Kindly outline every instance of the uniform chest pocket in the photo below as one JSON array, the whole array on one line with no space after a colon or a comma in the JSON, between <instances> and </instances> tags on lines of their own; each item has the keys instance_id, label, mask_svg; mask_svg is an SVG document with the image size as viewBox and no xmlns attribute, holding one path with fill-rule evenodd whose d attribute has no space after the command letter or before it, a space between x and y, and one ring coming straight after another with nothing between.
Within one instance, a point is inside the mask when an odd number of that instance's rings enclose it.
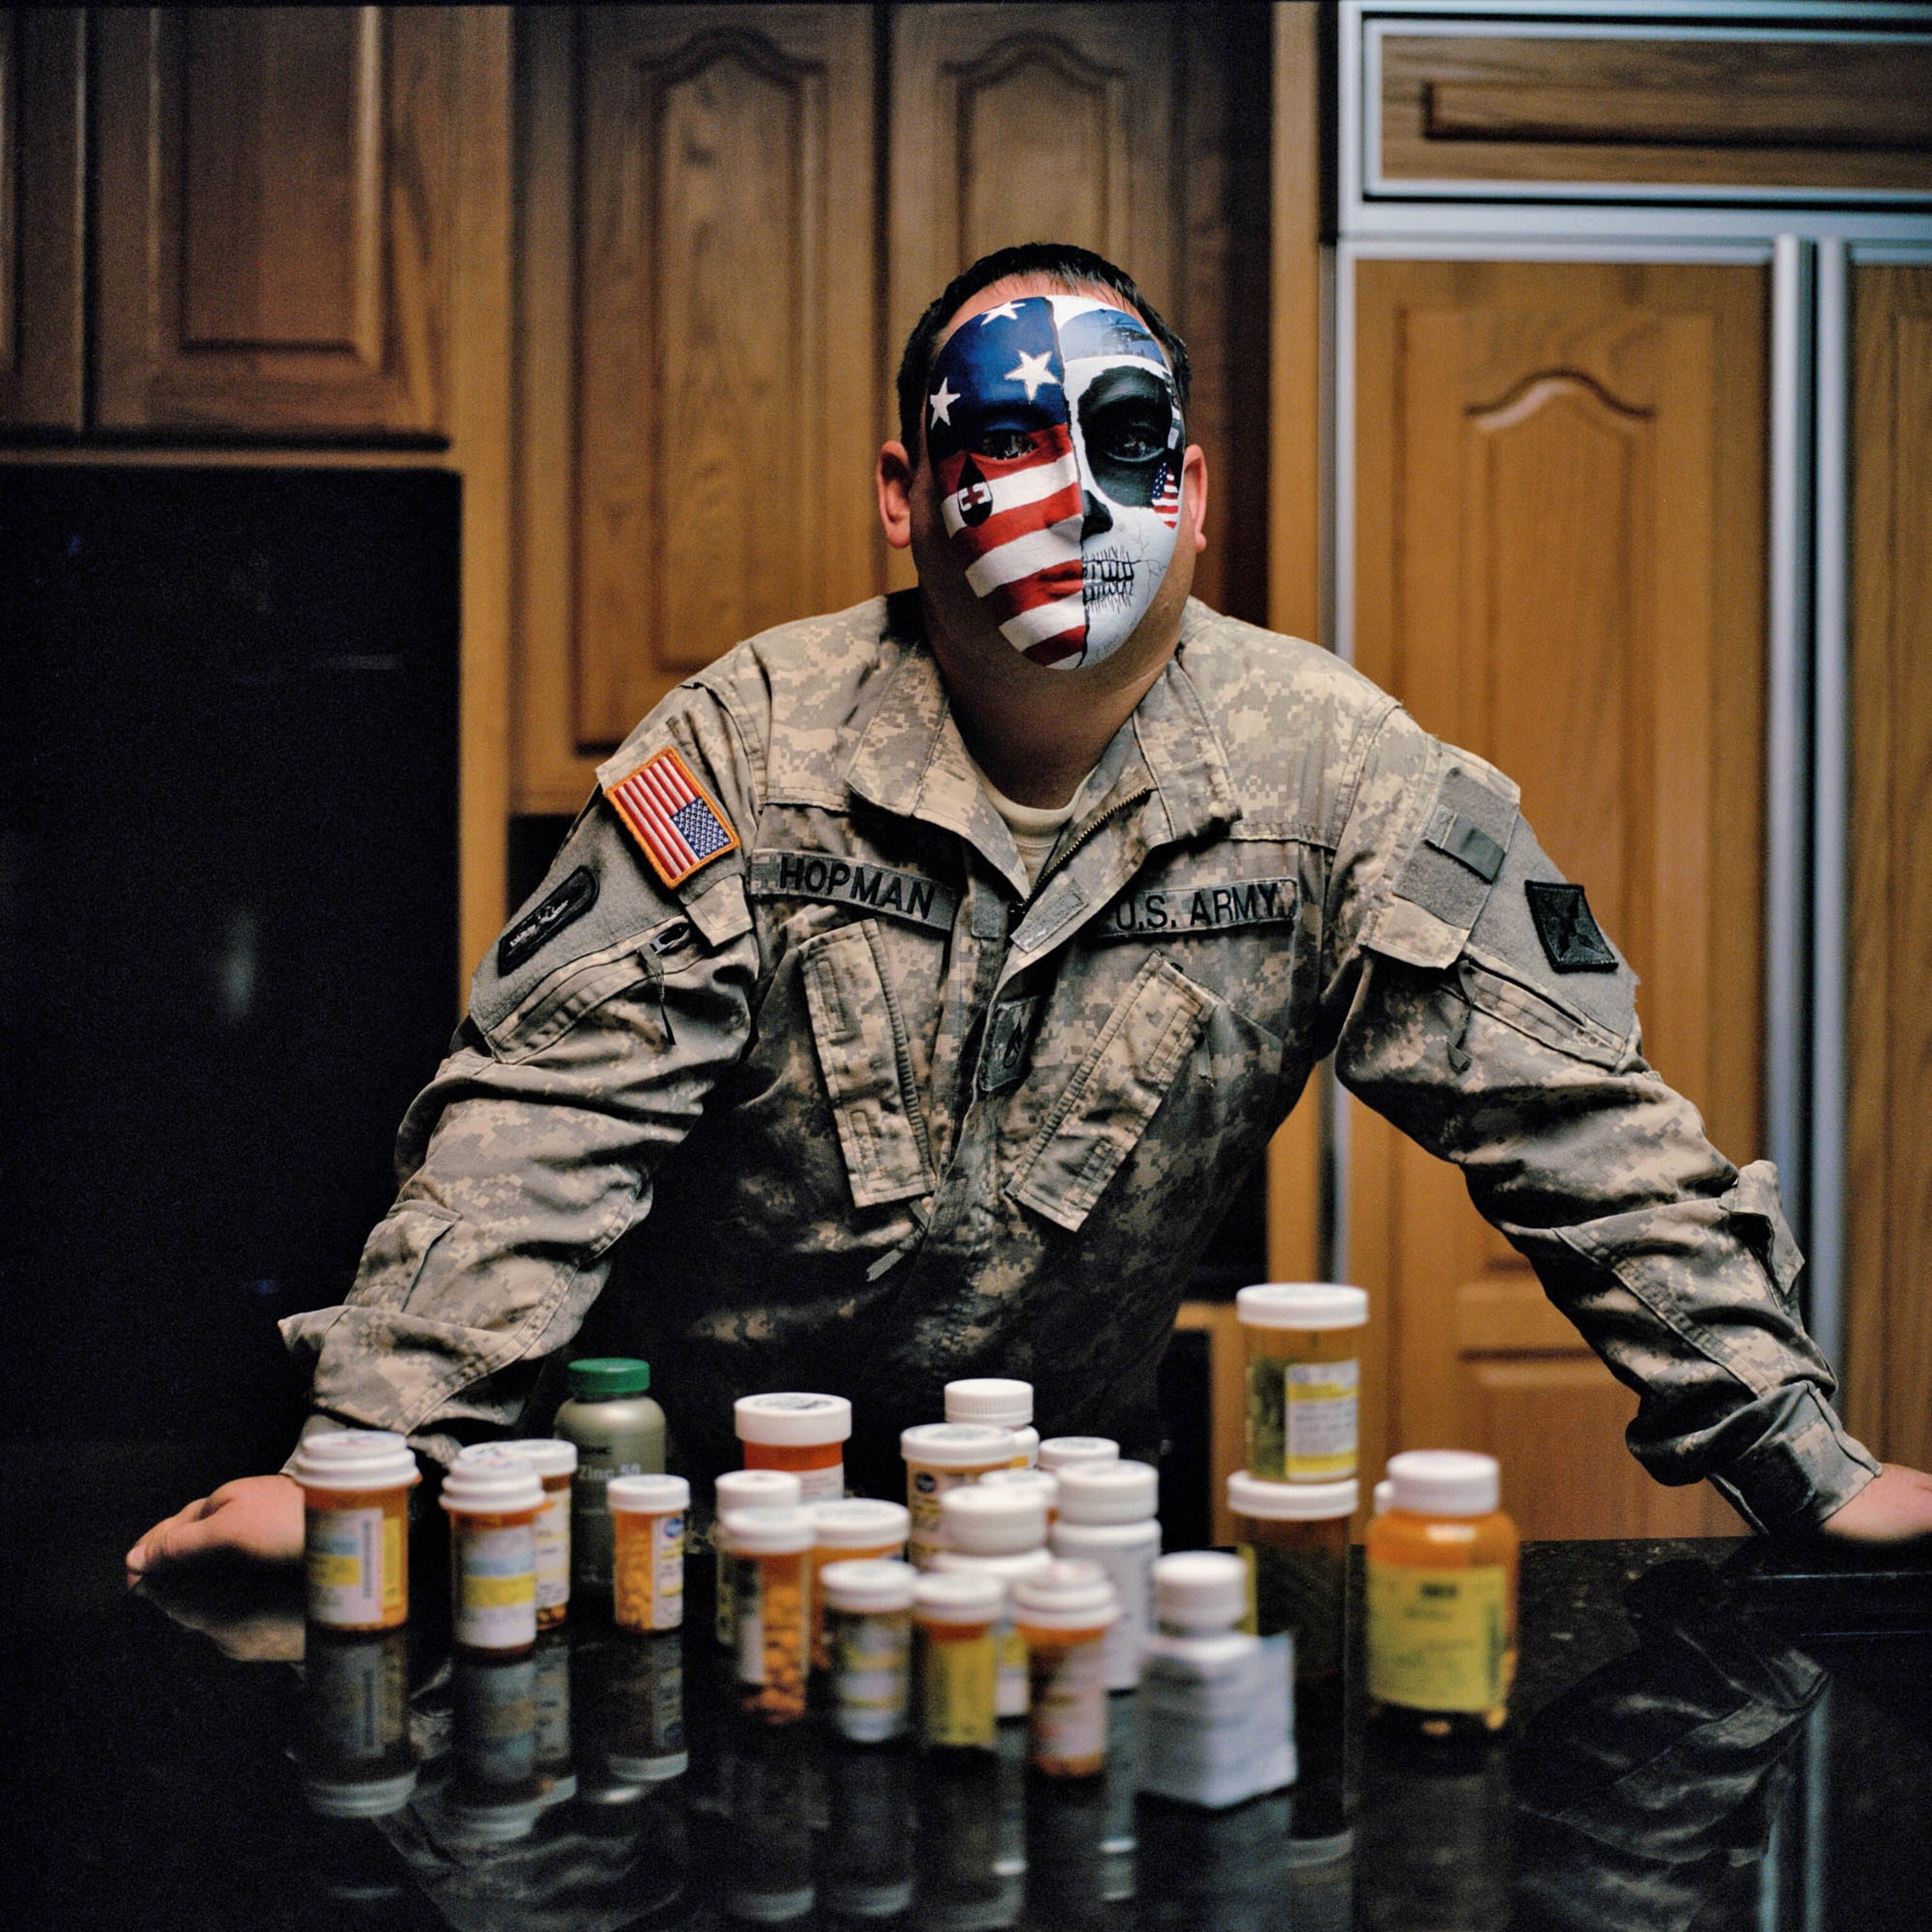
<instances>
[{"instance_id":1,"label":"uniform chest pocket","mask_svg":"<svg viewBox=\"0 0 1932 1932\"><path fill-rule=\"evenodd\" d=\"M903 1201L932 1192L937 1178L902 1014L886 974L876 922L866 920L818 934L801 950L801 970L815 1050L831 1105L855 1205L863 1208Z\"/></svg>"},{"instance_id":2,"label":"uniform chest pocket","mask_svg":"<svg viewBox=\"0 0 1932 1932\"><path fill-rule=\"evenodd\" d=\"M1213 996L1158 955L1143 965L1024 1154L1007 1192L1069 1232L1078 1232L1112 1178L1136 1147L1202 1034L1215 1004Z\"/></svg>"}]
</instances>

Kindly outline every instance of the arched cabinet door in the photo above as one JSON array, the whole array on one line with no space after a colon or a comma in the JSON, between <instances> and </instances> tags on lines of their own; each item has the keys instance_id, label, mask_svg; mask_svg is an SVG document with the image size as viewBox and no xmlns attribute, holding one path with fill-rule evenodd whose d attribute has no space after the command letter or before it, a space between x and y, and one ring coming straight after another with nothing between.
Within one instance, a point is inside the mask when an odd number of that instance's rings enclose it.
<instances>
[{"instance_id":1,"label":"arched cabinet door","mask_svg":"<svg viewBox=\"0 0 1932 1932\"><path fill-rule=\"evenodd\" d=\"M872 11L863 5L592 8L582 13L574 748L584 754L614 746L668 689L740 639L800 614L844 607L872 593L879 574L869 475L876 448Z\"/></svg>"},{"instance_id":2,"label":"arched cabinet door","mask_svg":"<svg viewBox=\"0 0 1932 1932\"><path fill-rule=\"evenodd\" d=\"M1357 662L1435 732L1491 760L1520 782L1524 814L1638 970L1646 1051L1663 1075L1699 1105L1715 1142L1739 1163L1759 1154L1767 272L1759 267L1369 261L1356 269ZM1635 1401L1586 1351L1513 1250L1474 1214L1458 1174L1356 1106L1351 1252L1386 1328L1386 1394L1377 1425L1390 1449L1451 1442L1497 1454L1526 1534L1606 1536L1682 1534L1736 1526L1712 1492L1664 1490L1644 1475L1621 1441Z\"/></svg>"}]
</instances>

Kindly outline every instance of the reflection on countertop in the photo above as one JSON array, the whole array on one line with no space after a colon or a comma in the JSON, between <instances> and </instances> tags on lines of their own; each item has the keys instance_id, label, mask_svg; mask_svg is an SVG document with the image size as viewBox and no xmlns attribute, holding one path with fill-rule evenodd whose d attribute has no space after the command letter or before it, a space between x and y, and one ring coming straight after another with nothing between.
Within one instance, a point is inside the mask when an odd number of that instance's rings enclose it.
<instances>
[{"instance_id":1,"label":"reflection on countertop","mask_svg":"<svg viewBox=\"0 0 1932 1932\"><path fill-rule=\"evenodd\" d=\"M1136 1796L1132 1696L1115 1696L1107 1776L1059 1784L1028 1775L1017 1735L998 1755L950 1763L898 1748L841 1745L816 1724L761 1729L736 1712L710 1635L708 1566L694 1563L687 1631L638 1640L578 1617L520 1660L452 1659L429 1616L383 1637L308 1636L300 1666L287 1664L290 1604L248 1603L238 1642L209 1604L125 1603L59 1618L31 1592L0 1605L16 1684L10 1749L22 1765L10 1822L17 1924L573 1932L731 1925L1260 1932L1260 1928L1711 1932L1715 1928L1922 1927L1924 1828L1932 1822L1932 1642L1910 1632L1826 1641L1792 1636L1741 1606L1719 1569L1730 1544L1532 1545L1523 1566L1523 1670L1513 1725L1502 1740L1458 1753L1423 1750L1361 1731L1354 1697L1302 1696L1296 1787L1216 1814Z\"/></svg>"}]
</instances>

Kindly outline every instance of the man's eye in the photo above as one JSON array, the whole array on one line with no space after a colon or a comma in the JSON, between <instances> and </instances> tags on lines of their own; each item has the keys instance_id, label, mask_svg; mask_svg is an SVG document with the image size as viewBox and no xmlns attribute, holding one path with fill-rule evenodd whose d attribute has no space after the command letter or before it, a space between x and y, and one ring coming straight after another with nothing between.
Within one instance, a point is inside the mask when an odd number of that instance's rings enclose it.
<instances>
[{"instance_id":1,"label":"man's eye","mask_svg":"<svg viewBox=\"0 0 1932 1932\"><path fill-rule=\"evenodd\" d=\"M1030 440L1024 433L1015 430L994 430L984 434L976 444L976 453L992 460L1014 460L1028 454L1032 447Z\"/></svg>"},{"instance_id":2,"label":"man's eye","mask_svg":"<svg viewBox=\"0 0 1932 1932\"><path fill-rule=\"evenodd\" d=\"M1122 463L1138 464L1148 462L1166 453L1167 423L1156 423L1137 416L1111 416L1099 425L1100 434L1089 440L1096 441L1108 459Z\"/></svg>"}]
</instances>

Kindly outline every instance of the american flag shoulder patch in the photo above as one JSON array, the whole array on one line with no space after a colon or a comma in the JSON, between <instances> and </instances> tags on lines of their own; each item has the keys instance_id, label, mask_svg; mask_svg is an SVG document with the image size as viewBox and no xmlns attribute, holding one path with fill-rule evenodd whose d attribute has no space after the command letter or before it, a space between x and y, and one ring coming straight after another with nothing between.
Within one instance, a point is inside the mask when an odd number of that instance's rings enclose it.
<instances>
[{"instance_id":1,"label":"american flag shoulder patch","mask_svg":"<svg viewBox=\"0 0 1932 1932\"><path fill-rule=\"evenodd\" d=\"M739 848L740 842L717 806L674 748L666 747L622 779L605 785L606 796L667 888L674 888L712 860Z\"/></svg>"}]
</instances>

